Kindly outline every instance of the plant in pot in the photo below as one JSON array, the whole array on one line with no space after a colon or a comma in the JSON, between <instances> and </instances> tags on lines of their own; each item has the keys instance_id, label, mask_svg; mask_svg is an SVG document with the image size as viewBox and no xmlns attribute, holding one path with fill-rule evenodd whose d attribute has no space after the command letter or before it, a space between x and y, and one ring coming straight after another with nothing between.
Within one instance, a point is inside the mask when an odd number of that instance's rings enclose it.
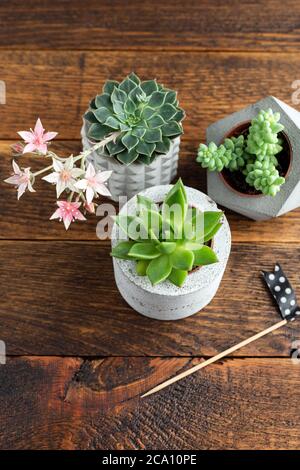
<instances>
[{"instance_id":1,"label":"plant in pot","mask_svg":"<svg viewBox=\"0 0 300 470\"><path fill-rule=\"evenodd\" d=\"M105 83L102 94L96 96L91 102L88 110L83 118L82 139L84 150L92 147L95 143L113 133L118 133L114 142L110 142L104 148L94 152L89 157L95 167L101 170L112 170L113 174L108 183L112 199L117 201L119 197L124 196L131 197L147 187L160 184L168 184L176 175L177 171L180 136L183 132L182 121L185 115L184 111L178 106L177 93L159 84L154 80L141 81L137 75L132 73L120 82L110 80Z\"/></svg>"},{"instance_id":2,"label":"plant in pot","mask_svg":"<svg viewBox=\"0 0 300 470\"><path fill-rule=\"evenodd\" d=\"M112 251L115 279L121 295L135 310L146 316L162 320L173 320L183 318L196 313L211 301L218 288L226 266L230 251L230 229L223 212L217 210L215 203L204 194L192 188L185 188L180 178L175 185L162 185L148 189L130 200L121 210L115 221L112 232Z\"/></svg>"},{"instance_id":3,"label":"plant in pot","mask_svg":"<svg viewBox=\"0 0 300 470\"><path fill-rule=\"evenodd\" d=\"M208 194L215 200L224 206L249 217L255 220L263 220L280 215L300 205L300 189L298 184L300 173L299 163L292 158L298 147L300 119L298 113L287 105L273 97L268 97L253 105L229 116L210 126L207 130L207 139L208 145L200 144L197 159L201 166L208 169Z\"/></svg>"}]
</instances>

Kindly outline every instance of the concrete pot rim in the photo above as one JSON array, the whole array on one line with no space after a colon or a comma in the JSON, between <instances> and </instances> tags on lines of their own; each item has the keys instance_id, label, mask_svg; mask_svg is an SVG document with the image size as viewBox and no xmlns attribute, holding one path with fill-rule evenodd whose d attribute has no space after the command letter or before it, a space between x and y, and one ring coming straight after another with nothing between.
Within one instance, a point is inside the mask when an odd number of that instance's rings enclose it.
<instances>
[{"instance_id":1,"label":"concrete pot rim","mask_svg":"<svg viewBox=\"0 0 300 470\"><path fill-rule=\"evenodd\" d=\"M237 189L233 188L229 181L224 177L223 172L218 173L218 174L223 183L227 188L240 197L247 198L266 198L270 197L262 193L258 194L248 194L237 190ZM281 134L283 134L289 147L289 154L290 156L288 169L283 177L288 178L292 167L293 157L293 153L291 143L289 138L286 132L282 131ZM248 120L241 122L230 129L225 135L223 141L227 138L232 136L236 130L247 125L249 126L251 124L251 120Z\"/></svg>"},{"instance_id":2,"label":"concrete pot rim","mask_svg":"<svg viewBox=\"0 0 300 470\"><path fill-rule=\"evenodd\" d=\"M132 283L150 293L163 296L167 295L172 296L184 296L203 288L207 287L224 272L230 252L231 244L231 237L229 225L224 215L222 226L214 238L214 250L219 258L219 262L211 265L201 267L201 269L196 269L190 272L184 284L180 289L168 281L162 283L152 287L152 285L147 277L138 276L135 271L135 261L130 261L114 258L114 262L118 265L122 272ZM218 210L216 203L210 199L207 195L193 188L186 187L188 199L191 205L195 205L203 210ZM149 188L140 193L138 193L151 198L156 202L161 201L167 192L171 189L172 185L162 185ZM136 195L121 208L120 214L125 213L127 208L129 214L133 214L136 209ZM112 230L112 246L116 245L119 239L120 229L115 223Z\"/></svg>"},{"instance_id":3,"label":"concrete pot rim","mask_svg":"<svg viewBox=\"0 0 300 470\"><path fill-rule=\"evenodd\" d=\"M124 168L134 166L138 167L139 166L143 165L147 167L151 165L155 162L161 157L168 154L166 153L163 154L158 154L151 163L148 164L139 162L136 161L128 165L122 163L117 160L116 156L112 155L106 156L108 155L103 155L104 158L109 158L113 164L114 165L118 168ZM96 144L97 142L90 139L87 135L87 128L88 124L86 120L83 117L83 125L81 129L81 135L83 140L84 137L91 146L92 146ZM171 141L170 149L175 142L180 141L180 136L174 137L176 138L170 139Z\"/></svg>"}]
</instances>

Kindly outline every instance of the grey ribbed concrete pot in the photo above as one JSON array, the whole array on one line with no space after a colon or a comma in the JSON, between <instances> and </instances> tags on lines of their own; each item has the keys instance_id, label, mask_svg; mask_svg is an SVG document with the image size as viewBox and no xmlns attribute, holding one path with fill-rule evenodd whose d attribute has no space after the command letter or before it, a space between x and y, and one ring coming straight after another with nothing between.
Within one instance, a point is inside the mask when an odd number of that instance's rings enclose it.
<instances>
[{"instance_id":1,"label":"grey ribbed concrete pot","mask_svg":"<svg viewBox=\"0 0 300 470\"><path fill-rule=\"evenodd\" d=\"M113 258L114 273L117 286L121 294L128 304L138 312L148 317L160 320L175 320L184 318L194 314L207 305L212 299L216 293L222 278L230 252L231 244L231 235L228 223L224 215L223 224L213 240L213 248L219 259L218 263L199 268L189 274L183 287L179 288L167 281L153 287L146 276L138 276L135 271L135 262ZM186 188L189 203L203 210L217 210L217 206L207 195L193 188ZM172 186L165 185L151 188L140 193L160 203ZM136 210L136 197L134 197L121 209L120 214L134 214ZM112 232L112 246L116 245L120 238L119 228L115 223Z\"/></svg>"},{"instance_id":2,"label":"grey ribbed concrete pot","mask_svg":"<svg viewBox=\"0 0 300 470\"><path fill-rule=\"evenodd\" d=\"M108 157L101 154L100 150L93 152L86 160L92 162L97 170L112 170L113 172L107 183L108 188L112 195L111 199L118 201L120 196L129 199L144 189L157 185L168 184L176 177L178 165L180 137L177 137L173 142L168 153L160 156L156 157L154 161L149 165L134 162L128 166L120 163L113 157ZM85 121L81 131L83 150L87 150L93 146L93 142L87 138L87 124Z\"/></svg>"},{"instance_id":3,"label":"grey ribbed concrete pot","mask_svg":"<svg viewBox=\"0 0 300 470\"><path fill-rule=\"evenodd\" d=\"M280 121L285 127L284 133L290 146L291 152L291 162L288 174L285 183L275 197L260 195L253 196L237 192L231 188L217 172L207 172L208 192L209 196L222 205L236 212L244 215L254 220L264 220L279 216L300 206L300 113L280 100L272 96L269 96L252 105L242 110L232 114L208 127L206 135L208 143L213 141L218 145L222 143L226 135L234 128L241 124L252 120L261 109L267 110L269 107L275 112L280 112Z\"/></svg>"}]
</instances>

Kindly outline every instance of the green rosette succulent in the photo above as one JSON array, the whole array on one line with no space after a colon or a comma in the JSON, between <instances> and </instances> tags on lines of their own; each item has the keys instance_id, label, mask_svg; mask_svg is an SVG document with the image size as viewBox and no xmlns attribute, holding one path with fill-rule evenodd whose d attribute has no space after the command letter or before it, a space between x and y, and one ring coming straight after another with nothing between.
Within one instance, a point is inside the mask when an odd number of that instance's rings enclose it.
<instances>
[{"instance_id":1,"label":"green rosette succulent","mask_svg":"<svg viewBox=\"0 0 300 470\"><path fill-rule=\"evenodd\" d=\"M88 137L95 141L100 141L106 136L114 132L121 132L114 142L109 142L105 147L105 155L115 157L119 162L128 165L136 161L149 165L158 155L168 153L172 140L183 133L181 122L185 115L184 111L178 106L177 93L159 84L154 80L141 81L137 75L132 73L121 82L107 81L104 86L102 94L95 97L90 104L90 108L84 117L89 124Z\"/></svg>"},{"instance_id":2,"label":"green rosette succulent","mask_svg":"<svg viewBox=\"0 0 300 470\"><path fill-rule=\"evenodd\" d=\"M244 167L247 156L245 155L244 148L244 137L245 136L241 135L237 137L225 138L224 145L227 150L227 155L229 155L229 162L225 166L231 171L235 171L243 167Z\"/></svg>"},{"instance_id":3,"label":"green rosette succulent","mask_svg":"<svg viewBox=\"0 0 300 470\"><path fill-rule=\"evenodd\" d=\"M202 212L196 208L188 206L186 191L180 178L168 193L160 207L151 200L141 195L137 196L138 206L135 216L118 215L115 220L128 239L120 242L112 249L111 255L117 258L136 261L136 271L138 275L147 276L153 285L168 280L179 288L183 285L189 272L196 267L216 263L218 259L214 251L208 244L221 227L222 212L214 211Z\"/></svg>"},{"instance_id":4,"label":"green rosette succulent","mask_svg":"<svg viewBox=\"0 0 300 470\"><path fill-rule=\"evenodd\" d=\"M248 153L256 155L258 160L262 161L267 156L274 156L282 150L281 142L277 134L283 130L284 126L278 122L280 118L280 112L273 113L272 109L268 109L267 111L261 110L255 118L251 121L251 125L249 128L249 132L247 140L247 145L246 149Z\"/></svg>"},{"instance_id":5,"label":"green rosette succulent","mask_svg":"<svg viewBox=\"0 0 300 470\"><path fill-rule=\"evenodd\" d=\"M275 196L280 190L281 185L285 183L285 179L279 175L278 171L275 166L270 160L267 159L262 162L257 160L253 163L247 164L245 171L246 177L246 181L249 185L254 187L256 190L261 191L264 195Z\"/></svg>"},{"instance_id":6,"label":"green rosette succulent","mask_svg":"<svg viewBox=\"0 0 300 470\"><path fill-rule=\"evenodd\" d=\"M239 137L226 138L223 145L218 146L212 142L207 146L207 145L201 143L198 150L197 161L201 163L202 167L206 168L210 171L216 171L221 172L225 167L232 171L237 170L245 165L244 152L244 138L241 134Z\"/></svg>"},{"instance_id":7,"label":"green rosette succulent","mask_svg":"<svg viewBox=\"0 0 300 470\"><path fill-rule=\"evenodd\" d=\"M261 110L258 114L251 122L246 140L242 134L237 137L233 137L225 139L223 144L219 146L212 142L207 146L201 143L198 150L198 154L196 160L201 163L201 166L211 171L216 171L221 172L225 167L231 171L241 171L245 177L246 182L257 190L266 195L275 196L279 191L281 186L285 181L284 177L280 176L277 168L279 163L275 155L282 150L281 141L277 134L285 128L279 123L280 113L273 113L272 109L268 109L267 111Z\"/></svg>"},{"instance_id":8,"label":"green rosette succulent","mask_svg":"<svg viewBox=\"0 0 300 470\"><path fill-rule=\"evenodd\" d=\"M208 146L202 143L200 145L198 151L197 159L196 160L200 163L203 168L207 168L210 171L216 171L220 172L229 164L230 156L230 152L227 152L226 148L222 143L219 147L212 141Z\"/></svg>"}]
</instances>

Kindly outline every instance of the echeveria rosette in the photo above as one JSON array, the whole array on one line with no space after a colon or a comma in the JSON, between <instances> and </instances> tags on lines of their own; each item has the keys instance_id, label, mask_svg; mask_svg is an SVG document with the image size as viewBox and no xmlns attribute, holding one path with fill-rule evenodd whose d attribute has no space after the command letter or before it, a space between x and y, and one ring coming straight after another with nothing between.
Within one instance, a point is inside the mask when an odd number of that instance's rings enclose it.
<instances>
[{"instance_id":1,"label":"echeveria rosette","mask_svg":"<svg viewBox=\"0 0 300 470\"><path fill-rule=\"evenodd\" d=\"M262 162L257 160L253 163L248 164L245 169L246 178L246 182L257 190L263 193L264 195L275 196L280 190L281 185L285 183L285 178L280 176L278 171L272 161L266 159Z\"/></svg>"},{"instance_id":2,"label":"echeveria rosette","mask_svg":"<svg viewBox=\"0 0 300 470\"><path fill-rule=\"evenodd\" d=\"M280 117L280 112L273 113L272 109L268 109L267 111L261 110L255 118L251 120L251 125L249 128L249 133L247 139L247 145L246 149L248 153L256 155L258 160L262 161L267 156L274 156L282 150L281 142L277 134L284 129L283 125L279 123Z\"/></svg>"},{"instance_id":3,"label":"echeveria rosette","mask_svg":"<svg viewBox=\"0 0 300 470\"><path fill-rule=\"evenodd\" d=\"M147 276L153 285L168 280L180 288L184 283L188 274L193 268L218 262L218 258L213 250L207 243L211 240L221 227L222 212L214 211L201 212L196 208L189 208L185 189L180 178L166 196L163 203L159 206L149 199L143 196L137 196L138 206L135 216L118 215L115 219L120 228L126 233L128 240L119 242L112 250L112 256L117 258L136 261L136 271L138 275ZM178 209L173 212L172 207Z\"/></svg>"},{"instance_id":4,"label":"echeveria rosette","mask_svg":"<svg viewBox=\"0 0 300 470\"><path fill-rule=\"evenodd\" d=\"M122 163L128 165L136 161L147 164L151 163L157 155L168 153L172 140L183 133L181 122L185 115L184 111L178 106L177 93L172 90L165 88L154 80L141 81L136 74L132 73L121 82L113 81L107 81L103 88L103 94L96 96L90 104L90 108L84 117L90 124L88 131L88 137L95 141L99 141L113 132L119 131L120 133L115 142L107 144L105 150L105 155L115 157Z\"/></svg>"}]
</instances>

